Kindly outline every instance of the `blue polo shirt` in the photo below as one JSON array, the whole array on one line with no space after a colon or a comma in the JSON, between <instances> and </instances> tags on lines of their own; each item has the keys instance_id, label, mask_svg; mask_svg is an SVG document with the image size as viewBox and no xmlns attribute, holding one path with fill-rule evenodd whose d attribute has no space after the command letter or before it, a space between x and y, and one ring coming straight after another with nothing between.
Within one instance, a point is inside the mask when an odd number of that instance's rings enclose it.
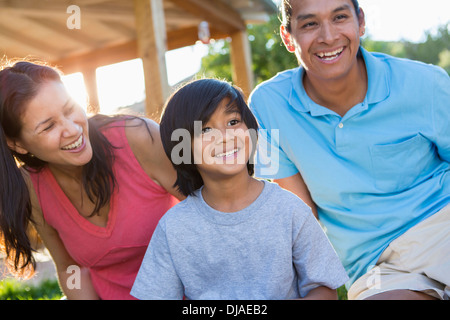
<instances>
[{"instance_id":1,"label":"blue polo shirt","mask_svg":"<svg viewBox=\"0 0 450 320\"><path fill-rule=\"evenodd\" d=\"M304 72L302 67L286 71L259 85L250 96L249 104L260 125L260 134L256 162L256 176L275 179L288 177L300 172L318 209L319 218L350 277L349 286L372 267L388 244L416 224L437 212L450 202L450 82L448 74L439 67L377 53L370 53L361 47L368 74L368 91L363 102L354 106L342 117L329 109L315 103L306 94L301 80Z\"/></svg>"}]
</instances>

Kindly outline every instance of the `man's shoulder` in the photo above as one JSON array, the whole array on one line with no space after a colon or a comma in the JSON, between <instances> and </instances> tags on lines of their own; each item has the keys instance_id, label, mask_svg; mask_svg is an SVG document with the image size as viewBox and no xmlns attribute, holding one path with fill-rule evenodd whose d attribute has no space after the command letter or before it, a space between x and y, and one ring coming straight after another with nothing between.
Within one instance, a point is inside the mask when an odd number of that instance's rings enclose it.
<instances>
[{"instance_id":1,"label":"man's shoulder","mask_svg":"<svg viewBox=\"0 0 450 320\"><path fill-rule=\"evenodd\" d=\"M269 92L275 90L282 90L288 88L292 78L294 74L299 71L300 67L298 67L293 69L289 69L278 73L271 78L257 85L253 91L250 97L254 97L262 94L265 92Z\"/></svg>"},{"instance_id":2,"label":"man's shoulder","mask_svg":"<svg viewBox=\"0 0 450 320\"><path fill-rule=\"evenodd\" d=\"M402 77L406 80L405 73L415 75L419 77L425 77L429 76L433 77L437 73L441 73L445 72L441 67L431 64L420 61L399 57L392 56L384 53L376 52L371 52L372 56L388 65L391 71L395 73L402 73Z\"/></svg>"}]
</instances>

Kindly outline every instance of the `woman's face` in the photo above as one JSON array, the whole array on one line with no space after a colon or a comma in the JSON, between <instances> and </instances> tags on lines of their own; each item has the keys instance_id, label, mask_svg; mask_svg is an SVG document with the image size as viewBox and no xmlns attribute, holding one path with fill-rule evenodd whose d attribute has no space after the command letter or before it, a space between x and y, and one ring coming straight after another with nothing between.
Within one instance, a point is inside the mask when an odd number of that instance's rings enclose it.
<instances>
[{"instance_id":1,"label":"woman's face","mask_svg":"<svg viewBox=\"0 0 450 320\"><path fill-rule=\"evenodd\" d=\"M14 148L16 152L24 154L29 153L40 159L49 163L49 165L62 166L82 166L89 162L92 157L92 149L89 138L87 117L84 111L68 94L63 84L55 81L49 81L41 85L37 94L27 105L21 118L22 124L22 128L20 139L15 142Z\"/></svg>"},{"instance_id":2,"label":"woman's face","mask_svg":"<svg viewBox=\"0 0 450 320\"><path fill-rule=\"evenodd\" d=\"M244 172L248 173L247 164L251 150L251 139L249 131L242 119L240 113L237 108L233 108L226 107L230 99L226 98L220 104L210 118L208 122L202 123L201 134L193 137L193 148L194 162L202 176L208 175L209 177L232 176Z\"/></svg>"},{"instance_id":3,"label":"woman's face","mask_svg":"<svg viewBox=\"0 0 450 320\"><path fill-rule=\"evenodd\" d=\"M351 0L292 0L291 32L289 34L282 26L281 33L288 50L295 52L298 59L307 72L308 77L324 80L341 79L356 65L356 58L360 43L360 38L363 34L365 26L364 15L362 11L357 15Z\"/></svg>"}]
</instances>

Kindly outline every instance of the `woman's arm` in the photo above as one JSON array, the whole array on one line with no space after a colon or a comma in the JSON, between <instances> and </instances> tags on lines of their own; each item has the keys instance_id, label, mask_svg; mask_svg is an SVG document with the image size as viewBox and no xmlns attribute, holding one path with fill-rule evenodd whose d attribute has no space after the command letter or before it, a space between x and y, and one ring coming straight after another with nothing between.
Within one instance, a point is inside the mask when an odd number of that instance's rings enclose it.
<instances>
[{"instance_id":1,"label":"woman's arm","mask_svg":"<svg viewBox=\"0 0 450 320\"><path fill-rule=\"evenodd\" d=\"M176 172L167 156L166 155L162 145L158 124L152 120L143 118L137 118L135 119L127 120L127 125L125 130L128 141L133 152L136 158L144 170L153 181L160 185L180 200L185 198L182 194L177 191L173 186L176 180Z\"/></svg>"},{"instance_id":2,"label":"woman's arm","mask_svg":"<svg viewBox=\"0 0 450 320\"><path fill-rule=\"evenodd\" d=\"M45 222L42 211L40 207L36 193L28 175L25 172L24 177L27 183L30 193L30 198L32 206L32 215L33 225L51 256L55 265L60 286L67 299L95 300L99 298L93 287L90 277L88 269L80 266L71 258L60 238L57 231Z\"/></svg>"}]
</instances>

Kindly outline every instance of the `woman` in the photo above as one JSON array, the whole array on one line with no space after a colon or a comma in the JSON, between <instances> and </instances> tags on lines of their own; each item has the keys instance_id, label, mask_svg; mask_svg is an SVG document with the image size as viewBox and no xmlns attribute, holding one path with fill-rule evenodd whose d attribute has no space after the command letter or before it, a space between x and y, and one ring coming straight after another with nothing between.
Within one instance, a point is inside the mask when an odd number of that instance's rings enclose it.
<instances>
[{"instance_id":1,"label":"woman","mask_svg":"<svg viewBox=\"0 0 450 320\"><path fill-rule=\"evenodd\" d=\"M176 175L162 148L157 124L151 120L125 116L109 117L98 115L88 119L84 111L67 93L58 72L51 67L27 62L18 62L9 66L4 66L0 72L0 152L0 196L1 206L0 217L1 237L7 257L14 270L23 275L34 268L31 245L27 235L29 221L34 226L54 260L61 288L68 299L131 299L129 292L154 229L161 216L182 197L172 187L176 179ZM15 163L21 163L20 170Z\"/></svg>"}]
</instances>

